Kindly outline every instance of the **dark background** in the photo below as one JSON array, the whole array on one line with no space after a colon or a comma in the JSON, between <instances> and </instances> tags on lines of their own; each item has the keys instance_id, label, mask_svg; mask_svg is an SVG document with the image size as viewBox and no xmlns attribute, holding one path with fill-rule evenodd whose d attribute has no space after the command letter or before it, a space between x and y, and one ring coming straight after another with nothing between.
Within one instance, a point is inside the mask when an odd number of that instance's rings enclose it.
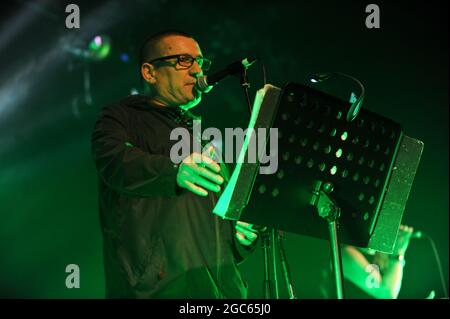
<instances>
[{"instance_id":1,"label":"dark background","mask_svg":"<svg viewBox=\"0 0 450 319\"><path fill-rule=\"evenodd\" d=\"M267 82L279 86L288 81L305 83L308 74L320 71L341 71L355 76L365 84L367 91L365 108L401 123L406 134L423 141L425 148L402 222L432 235L441 258L446 282L448 283L448 29L448 12L444 1L416 1L374 2L380 6L381 29L367 29L365 7L372 2L358 1L292 1L288 2L240 1L227 2L158 0L150 1L75 1L81 10L81 29L65 29L65 1L5 1L1 2L0 44L0 296L32 298L104 298L104 288L101 237L97 207L96 173L90 153L90 136L96 116L101 107L129 94L133 88L139 89L136 54L145 35L167 28L182 29L194 35L200 43L204 54L214 60L212 71L242 57L253 55L263 59L267 70ZM322 298L319 291L320 269L328 259L328 242L296 234L287 234L286 249L297 294L301 298ZM443 297L437 265L429 243L423 239L412 242L406 256L406 267L400 298L424 298L434 289L437 297ZM207 96L194 111L204 117L204 126L229 127L246 126L249 119L238 80L228 79ZM84 47L97 34L109 35L112 49L107 59L89 63L92 103L86 103L83 81L84 63L63 49L69 44L73 47ZM241 268L249 284L249 297L262 298L263 264L259 248ZM81 288L67 290L65 266L76 263L81 269ZM261 67L251 69L252 97L263 84ZM350 87L341 83L327 88L332 92L349 94ZM120 60L123 53L129 54L128 62Z\"/></svg>"}]
</instances>

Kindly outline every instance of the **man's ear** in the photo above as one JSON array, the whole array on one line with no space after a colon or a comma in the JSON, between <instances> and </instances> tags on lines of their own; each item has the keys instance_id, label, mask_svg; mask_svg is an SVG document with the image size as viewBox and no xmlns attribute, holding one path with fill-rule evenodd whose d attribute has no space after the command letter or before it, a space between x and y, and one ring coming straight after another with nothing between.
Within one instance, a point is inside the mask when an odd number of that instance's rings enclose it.
<instances>
[{"instance_id":1,"label":"man's ear","mask_svg":"<svg viewBox=\"0 0 450 319\"><path fill-rule=\"evenodd\" d=\"M156 83L155 73L155 69L153 65L149 63L143 63L141 66L141 74L143 79L150 84L152 84Z\"/></svg>"}]
</instances>

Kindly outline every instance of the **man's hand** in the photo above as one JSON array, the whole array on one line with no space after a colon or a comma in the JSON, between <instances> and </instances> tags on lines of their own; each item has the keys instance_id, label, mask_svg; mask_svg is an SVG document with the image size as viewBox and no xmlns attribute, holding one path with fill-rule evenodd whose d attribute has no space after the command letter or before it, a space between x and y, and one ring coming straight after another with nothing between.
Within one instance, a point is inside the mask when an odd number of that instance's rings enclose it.
<instances>
[{"instance_id":1,"label":"man's hand","mask_svg":"<svg viewBox=\"0 0 450 319\"><path fill-rule=\"evenodd\" d=\"M179 167L177 178L177 184L181 187L201 196L208 196L208 191L218 192L221 190L220 186L224 181L220 174L220 166L207 155L194 152L184 159ZM207 151L207 154L210 154L214 147L210 147Z\"/></svg>"},{"instance_id":2,"label":"man's hand","mask_svg":"<svg viewBox=\"0 0 450 319\"><path fill-rule=\"evenodd\" d=\"M237 223L235 227L236 231L236 237L241 244L245 246L249 246L250 245L257 239L258 235L256 231L252 228L254 226L251 224L240 221L237 221Z\"/></svg>"}]
</instances>

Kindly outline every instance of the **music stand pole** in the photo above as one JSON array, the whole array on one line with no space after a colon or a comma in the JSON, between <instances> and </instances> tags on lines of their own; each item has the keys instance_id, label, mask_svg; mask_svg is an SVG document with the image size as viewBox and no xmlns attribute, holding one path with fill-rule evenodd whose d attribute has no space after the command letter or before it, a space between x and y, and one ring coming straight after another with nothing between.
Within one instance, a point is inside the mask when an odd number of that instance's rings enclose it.
<instances>
[{"instance_id":1,"label":"music stand pole","mask_svg":"<svg viewBox=\"0 0 450 319\"><path fill-rule=\"evenodd\" d=\"M336 220L332 221L328 221L328 225L330 234L330 241L332 256L332 262L335 275L335 283L336 287L337 299L344 299L343 284L342 266L342 262L340 252L340 248L337 233Z\"/></svg>"},{"instance_id":2,"label":"music stand pole","mask_svg":"<svg viewBox=\"0 0 450 319\"><path fill-rule=\"evenodd\" d=\"M339 242L337 234L337 221L340 215L340 209L336 203L329 195L333 190L333 184L328 182L324 183L321 181L316 181L315 184L311 204L317 208L320 217L324 218L328 222L328 226L330 237L330 243L332 255L332 260L336 289L337 299L344 299L342 268L342 261L341 259Z\"/></svg>"}]
</instances>

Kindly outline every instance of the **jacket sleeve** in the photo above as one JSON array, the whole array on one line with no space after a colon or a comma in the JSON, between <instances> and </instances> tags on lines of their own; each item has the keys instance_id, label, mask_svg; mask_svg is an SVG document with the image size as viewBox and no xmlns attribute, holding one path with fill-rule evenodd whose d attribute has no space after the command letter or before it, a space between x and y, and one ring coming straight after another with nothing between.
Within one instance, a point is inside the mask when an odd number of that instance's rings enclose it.
<instances>
[{"instance_id":1,"label":"jacket sleeve","mask_svg":"<svg viewBox=\"0 0 450 319\"><path fill-rule=\"evenodd\" d=\"M103 109L95 125L91 140L92 152L99 177L103 180L105 184L118 192L141 197L164 195L162 196L173 196L177 195L179 189L176 181L176 177L178 170L178 165L172 163L169 156L148 153L135 146L127 131L127 118L125 112L119 109L110 108Z\"/></svg>"}]
</instances>

